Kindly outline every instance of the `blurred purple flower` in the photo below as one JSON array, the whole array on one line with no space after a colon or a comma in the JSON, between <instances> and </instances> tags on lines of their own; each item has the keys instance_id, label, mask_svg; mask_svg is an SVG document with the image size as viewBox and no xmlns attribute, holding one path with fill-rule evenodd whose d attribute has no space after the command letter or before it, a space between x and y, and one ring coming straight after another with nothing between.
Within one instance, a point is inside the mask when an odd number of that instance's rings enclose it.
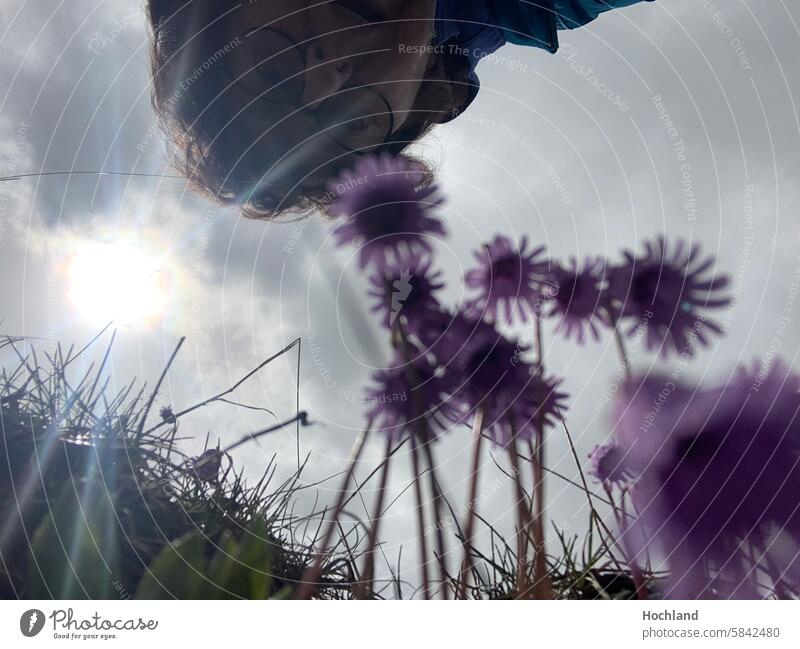
<instances>
[{"instance_id":1,"label":"blurred purple flower","mask_svg":"<svg viewBox=\"0 0 800 649\"><path fill-rule=\"evenodd\" d=\"M492 242L484 244L482 248L472 252L479 265L465 274L464 280L467 287L479 291L479 295L469 303L469 307L492 321L501 319L501 310L505 315L505 320L510 322L515 310L524 323L531 314L538 313L546 296L542 292L542 282L549 269L550 264L549 260L539 258L546 248L542 246L528 251L527 237L522 237L519 248L515 247L511 239L498 234Z\"/></svg>"},{"instance_id":2,"label":"blurred purple flower","mask_svg":"<svg viewBox=\"0 0 800 649\"><path fill-rule=\"evenodd\" d=\"M450 395L450 383L424 355L419 355L408 362L397 356L387 369L377 371L373 376L375 384L367 390L365 396L368 404L367 418L373 422L377 430L397 440L408 434L424 437L424 441L432 441L448 429L456 418Z\"/></svg>"},{"instance_id":3,"label":"blurred purple flower","mask_svg":"<svg viewBox=\"0 0 800 649\"><path fill-rule=\"evenodd\" d=\"M168 405L160 408L160 416L163 422L170 424L174 424L177 422L177 418L173 410L172 406Z\"/></svg>"},{"instance_id":4,"label":"blurred purple flower","mask_svg":"<svg viewBox=\"0 0 800 649\"><path fill-rule=\"evenodd\" d=\"M627 483L634 476L624 451L616 444L595 445L589 456L591 464L590 474L606 485Z\"/></svg>"},{"instance_id":5,"label":"blurred purple flower","mask_svg":"<svg viewBox=\"0 0 800 649\"><path fill-rule=\"evenodd\" d=\"M440 271L431 271L431 260L414 255L387 264L378 268L370 278L372 288L368 294L376 299L372 311L380 314L385 327L392 327L398 316L403 315L407 318L409 332L413 333L425 325L428 318L437 315L441 310L435 294L444 287Z\"/></svg>"},{"instance_id":6,"label":"blurred purple flower","mask_svg":"<svg viewBox=\"0 0 800 649\"><path fill-rule=\"evenodd\" d=\"M189 464L192 471L199 480L205 482L217 482L219 478L219 474L222 458L224 454L218 449L208 449L199 456L190 459Z\"/></svg>"},{"instance_id":7,"label":"blurred purple flower","mask_svg":"<svg viewBox=\"0 0 800 649\"><path fill-rule=\"evenodd\" d=\"M665 594L672 598L724 597L749 597L755 594L754 572L749 572L748 544L768 536L771 530L782 530L796 541L800 538L800 410L800 376L779 362L765 372L740 370L721 388L704 390L678 385L670 378L649 378L626 387L618 409L617 444L630 450L627 455L638 477L631 493L642 523L624 531L639 554L652 545L666 553L671 573ZM800 560L796 556L788 572L799 576Z\"/></svg>"},{"instance_id":8,"label":"blurred purple flower","mask_svg":"<svg viewBox=\"0 0 800 649\"><path fill-rule=\"evenodd\" d=\"M689 249L683 240L679 240L671 252L663 236L645 243L645 253L638 257L631 251L625 251L625 262L610 273L610 293L617 302L622 316L636 319L628 333L633 334L639 326L646 326L646 342L649 349L660 349L665 357L671 348L690 357L694 352L694 339L708 346L707 332L722 334L720 326L706 317L700 310L724 307L730 303L730 298L719 293L728 285L728 277L713 275L709 278L704 275L715 264L714 256L700 259L700 247L697 243Z\"/></svg>"},{"instance_id":9,"label":"blurred purple flower","mask_svg":"<svg viewBox=\"0 0 800 649\"><path fill-rule=\"evenodd\" d=\"M484 429L498 445L505 446L515 439L531 439L538 421L545 425L553 425L559 418L560 412L566 409L563 402L567 396L558 391L559 381L541 377L522 356L528 348L503 336L491 324L461 315L454 320L459 323L447 332L440 347L446 358L451 359L450 369L457 375L459 384L454 395L460 411L460 420L465 422L471 419L479 408L484 411Z\"/></svg>"},{"instance_id":10,"label":"blurred purple flower","mask_svg":"<svg viewBox=\"0 0 800 649\"><path fill-rule=\"evenodd\" d=\"M431 313L420 323L415 332L425 352L432 355L438 364L453 371L458 371L453 369L461 351L482 323L473 317L467 316L462 309L454 313L444 309Z\"/></svg>"},{"instance_id":11,"label":"blurred purple flower","mask_svg":"<svg viewBox=\"0 0 800 649\"><path fill-rule=\"evenodd\" d=\"M484 431L491 436L496 445L506 447L514 440L531 440L537 429L540 416L543 426L554 426L566 409L566 394L558 390L560 380L541 376L531 371L524 382L517 384L516 389L508 386L503 389L497 389L487 398L477 403L484 409ZM467 407L473 401L467 400ZM474 407L471 412L476 412Z\"/></svg>"},{"instance_id":12,"label":"blurred purple flower","mask_svg":"<svg viewBox=\"0 0 800 649\"><path fill-rule=\"evenodd\" d=\"M384 264L390 252L397 261L403 253L430 253L431 247L429 239L431 235L445 236L445 230L440 220L428 214L443 202L437 195L437 187L433 185L425 186L425 174L421 167L401 157L393 157L387 154L379 157L369 156L359 161L353 170L345 172L328 187L336 196L330 207L331 213L346 219L334 232L338 245L360 245L360 267L374 262L378 267Z\"/></svg>"},{"instance_id":13,"label":"blurred purple flower","mask_svg":"<svg viewBox=\"0 0 800 649\"><path fill-rule=\"evenodd\" d=\"M606 270L604 260L600 258L587 258L580 268L576 259L572 259L568 266L557 265L550 271L548 287L551 291L550 309L547 316L561 316L559 328L567 339L574 334L578 342L583 344L588 330L596 341L600 338L598 323L609 328L613 324L608 311L609 307L606 288Z\"/></svg>"}]
</instances>

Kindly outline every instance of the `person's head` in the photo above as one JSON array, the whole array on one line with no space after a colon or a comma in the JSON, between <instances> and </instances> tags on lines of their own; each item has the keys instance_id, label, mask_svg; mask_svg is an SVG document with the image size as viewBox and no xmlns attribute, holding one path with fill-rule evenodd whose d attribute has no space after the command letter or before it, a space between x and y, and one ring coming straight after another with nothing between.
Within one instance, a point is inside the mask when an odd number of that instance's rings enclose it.
<instances>
[{"instance_id":1,"label":"person's head","mask_svg":"<svg viewBox=\"0 0 800 649\"><path fill-rule=\"evenodd\" d=\"M325 207L328 182L362 155L385 152L398 155L436 124L450 120L467 101L466 63L458 58L431 52L433 0L164 0L148 0L148 13L153 31L151 54L154 105L173 148L173 158L197 189L223 204L240 205L244 215L261 218Z\"/></svg>"}]
</instances>

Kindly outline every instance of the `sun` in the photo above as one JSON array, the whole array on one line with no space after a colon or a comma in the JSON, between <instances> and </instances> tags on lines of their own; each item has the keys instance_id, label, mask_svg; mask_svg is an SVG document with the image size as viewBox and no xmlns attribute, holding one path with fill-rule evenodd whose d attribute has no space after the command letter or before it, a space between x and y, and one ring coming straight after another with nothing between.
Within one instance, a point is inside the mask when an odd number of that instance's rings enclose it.
<instances>
[{"instance_id":1,"label":"sun","mask_svg":"<svg viewBox=\"0 0 800 649\"><path fill-rule=\"evenodd\" d=\"M145 245L122 239L111 241L82 240L77 242L67 266L69 300L82 317L98 327L112 322L119 325L133 326L151 323L163 314L168 303L168 274L164 260L147 250Z\"/></svg>"}]
</instances>

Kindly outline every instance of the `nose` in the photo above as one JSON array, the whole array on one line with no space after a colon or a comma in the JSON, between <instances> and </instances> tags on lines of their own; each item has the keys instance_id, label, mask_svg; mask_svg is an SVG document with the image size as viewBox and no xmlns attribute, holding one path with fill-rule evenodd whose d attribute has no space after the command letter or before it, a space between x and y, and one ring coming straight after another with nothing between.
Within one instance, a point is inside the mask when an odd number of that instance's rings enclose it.
<instances>
[{"instance_id":1,"label":"nose","mask_svg":"<svg viewBox=\"0 0 800 649\"><path fill-rule=\"evenodd\" d=\"M351 58L341 52L341 50L321 41L317 41L311 44L307 50L306 55L305 87L303 98L304 102L314 107L324 99L334 94L346 84L353 74L353 64Z\"/></svg>"}]
</instances>

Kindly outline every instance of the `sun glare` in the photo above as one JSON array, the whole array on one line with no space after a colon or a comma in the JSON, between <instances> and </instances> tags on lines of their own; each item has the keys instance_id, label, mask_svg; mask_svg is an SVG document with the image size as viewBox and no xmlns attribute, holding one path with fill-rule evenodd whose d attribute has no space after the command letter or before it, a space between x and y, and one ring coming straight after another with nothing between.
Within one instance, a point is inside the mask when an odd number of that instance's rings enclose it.
<instances>
[{"instance_id":1,"label":"sun glare","mask_svg":"<svg viewBox=\"0 0 800 649\"><path fill-rule=\"evenodd\" d=\"M101 326L112 321L116 324L131 326L151 323L163 313L168 302L167 278L162 261L139 246L127 241L103 242L84 240L77 245L68 265L69 298L81 316L95 325Z\"/></svg>"}]
</instances>

